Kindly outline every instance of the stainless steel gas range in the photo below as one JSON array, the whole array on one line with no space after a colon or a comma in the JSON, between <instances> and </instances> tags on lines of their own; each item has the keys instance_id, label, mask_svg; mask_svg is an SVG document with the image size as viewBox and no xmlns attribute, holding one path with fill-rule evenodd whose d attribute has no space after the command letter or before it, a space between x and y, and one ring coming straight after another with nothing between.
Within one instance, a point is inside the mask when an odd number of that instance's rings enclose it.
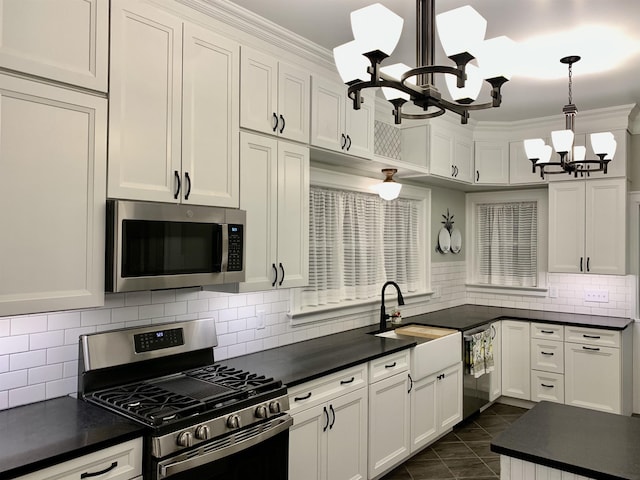
<instances>
[{"instance_id":1,"label":"stainless steel gas range","mask_svg":"<svg viewBox=\"0 0 640 480\"><path fill-rule=\"evenodd\" d=\"M145 439L144 478L151 480L196 478L204 480L215 479L243 479L286 480L288 464L288 430L292 423L286 388L281 381L214 363L213 348L217 343L215 324L211 319L116 330L80 336L78 393L84 400L123 415L148 427Z\"/></svg>"}]
</instances>

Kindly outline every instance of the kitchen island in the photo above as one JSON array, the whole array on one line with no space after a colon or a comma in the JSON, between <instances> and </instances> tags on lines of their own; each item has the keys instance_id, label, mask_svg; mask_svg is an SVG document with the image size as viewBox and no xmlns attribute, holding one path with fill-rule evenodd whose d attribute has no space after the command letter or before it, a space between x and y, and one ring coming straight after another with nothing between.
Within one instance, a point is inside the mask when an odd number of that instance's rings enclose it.
<instances>
[{"instance_id":1,"label":"kitchen island","mask_svg":"<svg viewBox=\"0 0 640 480\"><path fill-rule=\"evenodd\" d=\"M566 472L595 479L640 480L640 418L623 416L555 403L540 402L491 441L491 450L501 455L501 479L517 478L524 480L539 480L551 478L560 478L560 472Z\"/></svg>"}]
</instances>

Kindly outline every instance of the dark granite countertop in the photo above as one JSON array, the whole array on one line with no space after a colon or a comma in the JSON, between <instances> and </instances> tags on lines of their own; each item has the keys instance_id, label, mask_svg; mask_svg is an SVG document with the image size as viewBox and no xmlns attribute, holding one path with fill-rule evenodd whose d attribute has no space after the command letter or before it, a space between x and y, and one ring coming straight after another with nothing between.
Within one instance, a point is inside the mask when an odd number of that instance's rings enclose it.
<instances>
[{"instance_id":1,"label":"dark granite countertop","mask_svg":"<svg viewBox=\"0 0 640 480\"><path fill-rule=\"evenodd\" d=\"M547 402L540 402L491 441L491 451L515 458L596 479L611 480L640 480L640 418L629 417L560 404Z\"/></svg>"},{"instance_id":2,"label":"dark granite countertop","mask_svg":"<svg viewBox=\"0 0 640 480\"><path fill-rule=\"evenodd\" d=\"M378 325L372 325L297 343L226 360L221 363L280 379L288 386L294 386L319 377L404 349L413 347L417 342L409 336L406 340L376 337L370 334L378 329ZM418 324L463 330L468 330L494 320L509 318L522 320L609 329L622 330L632 323L633 319L625 318L570 314L565 313L471 305L463 305L420 315L404 318L403 325Z\"/></svg>"},{"instance_id":3,"label":"dark granite countertop","mask_svg":"<svg viewBox=\"0 0 640 480\"><path fill-rule=\"evenodd\" d=\"M143 432L143 427L119 415L70 397L63 397L1 411L0 413L0 479L10 479L113 445L141 436Z\"/></svg>"}]
</instances>

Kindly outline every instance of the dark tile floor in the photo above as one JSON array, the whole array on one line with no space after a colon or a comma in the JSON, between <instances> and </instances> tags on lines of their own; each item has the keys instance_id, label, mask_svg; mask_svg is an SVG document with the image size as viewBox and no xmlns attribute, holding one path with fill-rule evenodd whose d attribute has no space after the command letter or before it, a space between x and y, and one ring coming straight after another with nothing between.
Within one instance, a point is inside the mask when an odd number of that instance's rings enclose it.
<instances>
[{"instance_id":1,"label":"dark tile floor","mask_svg":"<svg viewBox=\"0 0 640 480\"><path fill-rule=\"evenodd\" d=\"M455 427L453 431L419 453L383 477L381 480L425 480L448 479L479 479L494 480L499 478L499 470L500 466L499 455L490 451L490 440L523 414L527 409L501 404L494 404L486 410Z\"/></svg>"}]
</instances>

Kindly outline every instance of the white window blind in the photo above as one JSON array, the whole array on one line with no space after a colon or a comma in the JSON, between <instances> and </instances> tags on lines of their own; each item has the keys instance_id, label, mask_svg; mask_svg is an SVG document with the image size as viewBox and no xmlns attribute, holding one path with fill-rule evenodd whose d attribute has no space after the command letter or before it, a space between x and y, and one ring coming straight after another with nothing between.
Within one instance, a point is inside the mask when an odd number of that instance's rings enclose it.
<instances>
[{"instance_id":1,"label":"white window blind","mask_svg":"<svg viewBox=\"0 0 640 480\"><path fill-rule=\"evenodd\" d=\"M479 282L494 285L531 287L537 286L537 202L526 202L477 204L476 255L478 278Z\"/></svg>"},{"instance_id":2,"label":"white window blind","mask_svg":"<svg viewBox=\"0 0 640 480\"><path fill-rule=\"evenodd\" d=\"M310 232L309 285L301 291L301 308L335 304L345 301L362 300L377 297L384 282L388 280L396 281L404 293L417 291L420 284L419 257L419 211L418 202L401 198L390 202L381 199L376 195L330 189L312 186L310 190Z\"/></svg>"}]
</instances>

